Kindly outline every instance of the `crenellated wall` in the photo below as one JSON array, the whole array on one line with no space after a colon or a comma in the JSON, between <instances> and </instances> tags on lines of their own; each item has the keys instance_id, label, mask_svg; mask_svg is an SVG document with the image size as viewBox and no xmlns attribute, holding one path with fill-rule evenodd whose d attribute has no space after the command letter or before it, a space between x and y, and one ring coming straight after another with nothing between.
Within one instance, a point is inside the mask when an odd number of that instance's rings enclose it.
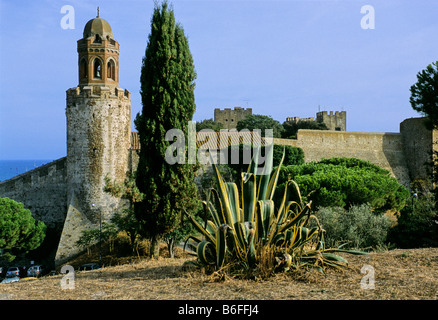
<instances>
[{"instance_id":1,"label":"crenellated wall","mask_svg":"<svg viewBox=\"0 0 438 320\"><path fill-rule=\"evenodd\" d=\"M246 118L246 116L251 115L252 115L252 108L247 108L245 109L241 107L236 107L232 110L231 108L226 108L222 110L218 108L214 108L214 121L222 123L223 127L226 129L232 129L236 128L237 122Z\"/></svg>"},{"instance_id":2,"label":"crenellated wall","mask_svg":"<svg viewBox=\"0 0 438 320\"><path fill-rule=\"evenodd\" d=\"M34 218L39 221L43 221L47 225L46 237L41 247L46 252L47 256L41 257L39 262L45 261L50 264L54 259L66 215L67 207L67 170L66 166L67 158L62 158L31 170L0 183L0 197L7 197L16 201L23 203L25 208L30 210Z\"/></svg>"},{"instance_id":3,"label":"crenellated wall","mask_svg":"<svg viewBox=\"0 0 438 320\"><path fill-rule=\"evenodd\" d=\"M337 111L333 113L331 110L329 114L327 111L322 111L317 113L316 121L320 123L325 123L329 130L342 131L346 131L346 111L340 111L342 112Z\"/></svg>"},{"instance_id":4,"label":"crenellated wall","mask_svg":"<svg viewBox=\"0 0 438 320\"><path fill-rule=\"evenodd\" d=\"M0 183L0 197L7 197L24 204L27 209L31 210L32 214L36 219L44 222L48 227L59 231L62 229L62 225L65 218L67 201L66 196L66 157L62 158L31 170Z\"/></svg>"}]
</instances>

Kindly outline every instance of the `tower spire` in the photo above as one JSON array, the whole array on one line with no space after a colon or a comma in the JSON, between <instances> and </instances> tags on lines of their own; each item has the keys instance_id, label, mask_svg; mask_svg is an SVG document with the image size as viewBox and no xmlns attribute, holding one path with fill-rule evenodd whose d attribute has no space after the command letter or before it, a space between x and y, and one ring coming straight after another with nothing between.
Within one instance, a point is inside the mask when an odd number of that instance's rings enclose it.
<instances>
[{"instance_id":1,"label":"tower spire","mask_svg":"<svg viewBox=\"0 0 438 320\"><path fill-rule=\"evenodd\" d=\"M88 21L84 28L83 34L83 38L78 41L79 81L80 86L87 86L91 84L99 86L111 87L113 88L118 87L119 74L118 70L119 52L119 43L115 41L110 24L99 16L101 8L97 7L97 17Z\"/></svg>"}]
</instances>

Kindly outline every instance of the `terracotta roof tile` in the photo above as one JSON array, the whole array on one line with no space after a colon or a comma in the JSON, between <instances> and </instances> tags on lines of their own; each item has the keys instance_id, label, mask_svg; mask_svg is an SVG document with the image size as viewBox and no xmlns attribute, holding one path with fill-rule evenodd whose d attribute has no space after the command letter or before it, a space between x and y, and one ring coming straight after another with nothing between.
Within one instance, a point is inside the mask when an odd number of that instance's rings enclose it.
<instances>
[{"instance_id":1,"label":"terracotta roof tile","mask_svg":"<svg viewBox=\"0 0 438 320\"><path fill-rule=\"evenodd\" d=\"M223 133L215 132L197 132L196 147L204 149L219 149L224 146L227 147L231 145L242 144L255 144L259 143L262 145L266 145L265 139L256 132L251 132L227 132ZM139 136L138 132L131 132L131 150L140 150L140 143Z\"/></svg>"}]
</instances>

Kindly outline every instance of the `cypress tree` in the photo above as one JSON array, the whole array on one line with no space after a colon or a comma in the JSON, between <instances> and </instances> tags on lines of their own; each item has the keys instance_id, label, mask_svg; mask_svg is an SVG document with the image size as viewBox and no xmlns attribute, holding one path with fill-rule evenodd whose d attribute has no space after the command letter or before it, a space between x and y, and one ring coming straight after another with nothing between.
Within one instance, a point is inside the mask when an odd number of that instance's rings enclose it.
<instances>
[{"instance_id":1,"label":"cypress tree","mask_svg":"<svg viewBox=\"0 0 438 320\"><path fill-rule=\"evenodd\" d=\"M163 235L175 229L178 225L183 208L191 212L197 205L197 190L194 181L194 165L188 164L168 164L165 159L166 149L174 142L165 140L166 132L171 129L181 129L187 137L188 123L192 118L195 111L194 93L196 74L187 39L181 24L176 24L173 9L169 7L167 1L160 6L156 3L151 23L151 31L142 64L141 75L141 86L142 110L135 119L135 126L138 131L141 145L136 181L137 186L144 195L143 201L135 204L135 214L140 223L143 235L152 240L151 255L157 258L159 251L159 241ZM187 138L184 144L187 146Z\"/></svg>"}]
</instances>

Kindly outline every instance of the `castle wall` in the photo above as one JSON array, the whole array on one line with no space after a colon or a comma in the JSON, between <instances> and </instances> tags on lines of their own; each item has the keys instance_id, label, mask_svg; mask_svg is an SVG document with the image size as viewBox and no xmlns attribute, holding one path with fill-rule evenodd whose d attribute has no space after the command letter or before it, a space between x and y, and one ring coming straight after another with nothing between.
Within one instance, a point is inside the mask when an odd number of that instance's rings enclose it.
<instances>
[{"instance_id":1,"label":"castle wall","mask_svg":"<svg viewBox=\"0 0 438 320\"><path fill-rule=\"evenodd\" d=\"M294 139L289 139L277 138L273 138L273 141L274 145L284 145L289 146L298 147L298 140Z\"/></svg>"},{"instance_id":2,"label":"castle wall","mask_svg":"<svg viewBox=\"0 0 438 320\"><path fill-rule=\"evenodd\" d=\"M0 197L7 197L23 204L25 208L30 210L33 217L38 221L43 221L47 227L45 240L39 249L41 249L45 252L44 257L40 257L39 262L49 263L53 260L59 241L66 216L67 200L67 174L66 165L67 159L64 157L57 160L16 176L6 181L0 182Z\"/></svg>"},{"instance_id":3,"label":"castle wall","mask_svg":"<svg viewBox=\"0 0 438 320\"><path fill-rule=\"evenodd\" d=\"M25 208L29 209L35 219L43 221L47 227L60 232L65 218L67 198L66 197L66 179L67 175L66 170L66 157L64 157L14 177L6 181L0 182L0 197L7 197L24 204Z\"/></svg>"},{"instance_id":4,"label":"castle wall","mask_svg":"<svg viewBox=\"0 0 438 320\"><path fill-rule=\"evenodd\" d=\"M418 179L429 181L432 174L432 168L431 166L433 158L432 152L437 150L438 144L438 135L437 130L428 130L424 125L424 118L411 118L403 121L400 125L400 131L403 136L403 143L406 161L409 169L411 181Z\"/></svg>"},{"instance_id":5,"label":"castle wall","mask_svg":"<svg viewBox=\"0 0 438 320\"><path fill-rule=\"evenodd\" d=\"M404 157L403 138L401 134L397 133L375 133L316 130L300 129L297 136L297 140L281 139L274 139L274 143L279 144L283 144L295 146L303 149L306 162L314 161L318 161L323 158L340 157L352 157L368 161L390 171L390 172L402 185L409 186L410 181L408 168Z\"/></svg>"}]
</instances>

